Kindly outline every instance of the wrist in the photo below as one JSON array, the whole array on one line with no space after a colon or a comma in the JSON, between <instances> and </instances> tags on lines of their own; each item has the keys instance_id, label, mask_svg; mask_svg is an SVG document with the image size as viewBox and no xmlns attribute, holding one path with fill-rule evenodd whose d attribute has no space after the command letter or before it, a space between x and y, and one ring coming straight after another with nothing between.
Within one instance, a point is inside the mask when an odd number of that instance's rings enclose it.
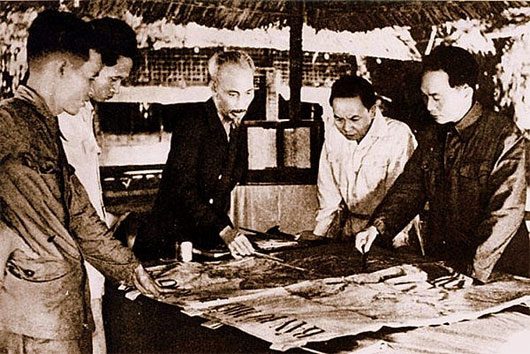
<instances>
[{"instance_id":1,"label":"wrist","mask_svg":"<svg viewBox=\"0 0 530 354\"><path fill-rule=\"evenodd\" d=\"M228 225L223 229L220 231L219 235L224 242L224 243L228 245L229 243L233 241L237 233L235 229Z\"/></svg>"},{"instance_id":2,"label":"wrist","mask_svg":"<svg viewBox=\"0 0 530 354\"><path fill-rule=\"evenodd\" d=\"M379 219L377 219L371 224L370 228L374 228L378 235L381 235L385 233L386 228L384 223L383 220Z\"/></svg>"}]
</instances>

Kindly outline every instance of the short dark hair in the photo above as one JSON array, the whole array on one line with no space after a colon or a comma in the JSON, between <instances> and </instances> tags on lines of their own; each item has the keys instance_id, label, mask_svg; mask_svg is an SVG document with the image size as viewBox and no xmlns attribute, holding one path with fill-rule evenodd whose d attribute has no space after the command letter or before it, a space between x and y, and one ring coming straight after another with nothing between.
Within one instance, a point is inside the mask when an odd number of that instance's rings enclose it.
<instances>
[{"instance_id":1,"label":"short dark hair","mask_svg":"<svg viewBox=\"0 0 530 354\"><path fill-rule=\"evenodd\" d=\"M97 19L90 21L90 23L95 32L97 40L97 46L96 50L101 54L103 66L112 66L116 65L117 61L120 56L131 58L133 61L134 65L137 65L140 57L136 39L136 34L132 28L124 21L108 17Z\"/></svg>"},{"instance_id":2,"label":"short dark hair","mask_svg":"<svg viewBox=\"0 0 530 354\"><path fill-rule=\"evenodd\" d=\"M62 53L72 55L85 61L89 59L90 53L90 49L95 47L94 42L94 33L90 25L73 14L66 12L61 12L54 10L45 10L38 15L32 23L28 30L27 51L27 57L29 62L39 59L53 53Z\"/></svg>"},{"instance_id":3,"label":"short dark hair","mask_svg":"<svg viewBox=\"0 0 530 354\"><path fill-rule=\"evenodd\" d=\"M346 76L343 76L333 83L329 100L330 105L332 105L335 98L350 98L359 97L365 108L370 109L376 102L376 96L372 85L368 81L361 77L350 75Z\"/></svg>"},{"instance_id":4,"label":"short dark hair","mask_svg":"<svg viewBox=\"0 0 530 354\"><path fill-rule=\"evenodd\" d=\"M474 91L477 85L479 68L475 57L470 53L464 49L456 46L452 46L440 45L433 50L430 54L423 59L423 68L422 73L441 70L448 74L449 80L449 86L454 87L461 86L465 84L469 85Z\"/></svg>"}]
</instances>

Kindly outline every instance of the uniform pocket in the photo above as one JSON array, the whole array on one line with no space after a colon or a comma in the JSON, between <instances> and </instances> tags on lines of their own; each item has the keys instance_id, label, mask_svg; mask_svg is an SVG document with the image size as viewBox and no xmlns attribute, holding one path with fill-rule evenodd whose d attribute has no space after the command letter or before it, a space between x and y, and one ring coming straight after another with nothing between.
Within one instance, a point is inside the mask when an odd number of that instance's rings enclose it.
<instances>
[{"instance_id":1,"label":"uniform pocket","mask_svg":"<svg viewBox=\"0 0 530 354\"><path fill-rule=\"evenodd\" d=\"M487 162L475 161L470 162L464 162L458 170L458 176L464 180L468 179L472 180L476 180L478 184L482 185L486 182L491 172L489 166Z\"/></svg>"},{"instance_id":2,"label":"uniform pocket","mask_svg":"<svg viewBox=\"0 0 530 354\"><path fill-rule=\"evenodd\" d=\"M477 206L481 204L481 196L487 183L490 173L491 172L487 163L480 161L472 161L468 162L464 162L459 168L454 183L456 183L460 198L463 203L472 203Z\"/></svg>"},{"instance_id":3,"label":"uniform pocket","mask_svg":"<svg viewBox=\"0 0 530 354\"><path fill-rule=\"evenodd\" d=\"M29 256L20 249L16 249L11 254L7 262L7 271L15 277L24 280L32 282L46 282L55 280L64 277L72 270L65 261L41 257L34 258Z\"/></svg>"}]
</instances>

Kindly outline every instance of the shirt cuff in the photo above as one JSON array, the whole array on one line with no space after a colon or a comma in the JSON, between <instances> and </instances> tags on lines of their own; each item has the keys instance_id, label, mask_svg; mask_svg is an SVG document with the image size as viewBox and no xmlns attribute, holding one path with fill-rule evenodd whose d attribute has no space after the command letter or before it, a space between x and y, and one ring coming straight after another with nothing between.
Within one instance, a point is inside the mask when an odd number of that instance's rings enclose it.
<instances>
[{"instance_id":1,"label":"shirt cuff","mask_svg":"<svg viewBox=\"0 0 530 354\"><path fill-rule=\"evenodd\" d=\"M313 234L324 237L327 233L328 232L331 221L330 221L324 220L326 221L319 221L315 227L313 231Z\"/></svg>"},{"instance_id":2,"label":"shirt cuff","mask_svg":"<svg viewBox=\"0 0 530 354\"><path fill-rule=\"evenodd\" d=\"M377 230L379 234L380 235L384 235L386 231L386 227L384 222L383 219L379 218L377 219L376 219L372 222L372 226L374 226Z\"/></svg>"}]
</instances>

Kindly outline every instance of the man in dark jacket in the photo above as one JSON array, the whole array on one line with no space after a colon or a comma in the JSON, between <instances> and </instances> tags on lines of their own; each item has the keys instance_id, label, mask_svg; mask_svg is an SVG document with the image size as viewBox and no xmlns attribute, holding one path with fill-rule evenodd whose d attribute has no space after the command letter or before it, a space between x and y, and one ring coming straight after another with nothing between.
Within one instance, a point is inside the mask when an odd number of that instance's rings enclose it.
<instances>
[{"instance_id":1,"label":"man in dark jacket","mask_svg":"<svg viewBox=\"0 0 530 354\"><path fill-rule=\"evenodd\" d=\"M427 108L435 123L431 124L419 138L419 146L407 164L403 172L375 212L368 228L356 235L356 247L361 252L367 252L378 235L385 239L399 231L428 203L428 210L425 252L429 255L444 260L457 271L483 282L489 281L492 271L497 270L527 276L529 272L529 237L523 220L526 194L524 139L512 119L486 109L474 99L478 73L478 64L470 53L458 47L438 47L424 61L421 89Z\"/></svg>"},{"instance_id":2,"label":"man in dark jacket","mask_svg":"<svg viewBox=\"0 0 530 354\"><path fill-rule=\"evenodd\" d=\"M241 133L240 124L254 96L254 87L253 83L254 65L252 60L246 53L239 51L231 51L216 54L209 60L209 69L211 80L212 98L185 117L178 117L172 136L171 147L149 223L143 231L138 234L134 247L137 254L146 258L175 256L176 244L190 240L194 246L201 248L213 248L225 243L234 257L249 255L254 251L248 239L234 227L227 213L229 209L231 191L241 179L245 171L248 153L245 140Z\"/></svg>"}]
</instances>

